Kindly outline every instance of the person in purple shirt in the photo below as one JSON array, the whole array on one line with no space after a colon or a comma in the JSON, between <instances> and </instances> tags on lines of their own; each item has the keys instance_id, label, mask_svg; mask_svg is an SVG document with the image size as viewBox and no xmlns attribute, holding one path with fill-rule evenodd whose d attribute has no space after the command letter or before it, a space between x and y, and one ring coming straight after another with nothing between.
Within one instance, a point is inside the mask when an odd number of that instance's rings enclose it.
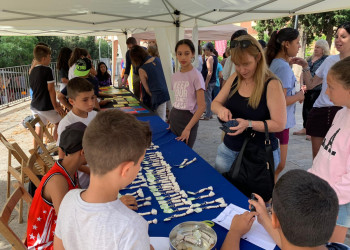
<instances>
[{"instance_id":1,"label":"person in purple shirt","mask_svg":"<svg viewBox=\"0 0 350 250\"><path fill-rule=\"evenodd\" d=\"M192 64L192 60L195 55L195 48L192 42L188 39L183 39L178 42L175 47L176 57L181 65L181 70L172 75L172 87L175 97L175 101L169 116L170 129L174 134L178 136L176 139L185 142L188 146L192 148L196 138L198 127L198 122L206 107L204 95L205 86L203 78L200 73Z\"/></svg>"},{"instance_id":2,"label":"person in purple shirt","mask_svg":"<svg viewBox=\"0 0 350 250\"><path fill-rule=\"evenodd\" d=\"M108 73L106 64L104 62L100 62L98 65L96 78L97 78L100 87L108 86L112 85L111 80L111 75Z\"/></svg>"}]
</instances>

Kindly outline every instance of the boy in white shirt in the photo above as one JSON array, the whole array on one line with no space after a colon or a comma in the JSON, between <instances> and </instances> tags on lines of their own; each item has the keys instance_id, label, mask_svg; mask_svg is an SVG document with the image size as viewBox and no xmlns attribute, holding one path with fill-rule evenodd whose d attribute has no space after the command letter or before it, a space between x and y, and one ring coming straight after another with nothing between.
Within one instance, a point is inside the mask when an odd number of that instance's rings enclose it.
<instances>
[{"instance_id":1,"label":"boy in white shirt","mask_svg":"<svg viewBox=\"0 0 350 250\"><path fill-rule=\"evenodd\" d=\"M59 145L61 132L62 133L68 125L78 122L82 122L87 126L94 117L96 116L97 112L93 110L95 103L96 97L94 93L93 87L91 83L85 79L77 77L70 80L67 85L69 101L72 106L72 110L61 120L58 126L58 134L57 145ZM89 174L90 172L88 166L83 166L78 170L79 178L79 183L82 188L86 188L89 184ZM59 149L59 157L61 160L64 156L63 150Z\"/></svg>"},{"instance_id":2,"label":"boy in white shirt","mask_svg":"<svg viewBox=\"0 0 350 250\"><path fill-rule=\"evenodd\" d=\"M83 146L86 159L91 169L90 184L87 190L78 189L74 192L69 192L62 201L56 227L54 243L54 249L72 249L76 250L83 249L150 249L150 242L148 234L148 223L140 215L129 209L117 198L119 190L130 184L138 174L146 149L151 144L151 132L148 124L137 120L134 116L114 109L99 112L94 120L90 123L85 132L83 140Z\"/></svg>"}]
</instances>

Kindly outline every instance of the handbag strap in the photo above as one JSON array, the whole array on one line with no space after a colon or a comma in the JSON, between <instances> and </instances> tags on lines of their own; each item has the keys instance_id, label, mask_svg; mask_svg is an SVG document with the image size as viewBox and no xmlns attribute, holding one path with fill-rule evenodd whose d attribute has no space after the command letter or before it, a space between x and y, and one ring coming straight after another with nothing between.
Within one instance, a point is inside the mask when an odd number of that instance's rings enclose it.
<instances>
[{"instance_id":1,"label":"handbag strap","mask_svg":"<svg viewBox=\"0 0 350 250\"><path fill-rule=\"evenodd\" d=\"M263 124L264 122L265 134L265 145L271 144L270 138L269 137L268 126L266 121L264 119Z\"/></svg>"},{"instance_id":2,"label":"handbag strap","mask_svg":"<svg viewBox=\"0 0 350 250\"><path fill-rule=\"evenodd\" d=\"M231 167L231 171L233 169L232 174L231 173L232 178L238 177L240 169L243 156L244 151L248 143L252 136L253 135L249 134L248 135L247 134L243 143L240 151L235 162L235 164L234 168Z\"/></svg>"},{"instance_id":3,"label":"handbag strap","mask_svg":"<svg viewBox=\"0 0 350 250\"><path fill-rule=\"evenodd\" d=\"M271 176L274 181L274 172L275 168L274 164L273 153L271 142L269 137L268 128L267 122L264 119L263 124L264 122L265 134L265 149L267 158L270 165L269 167Z\"/></svg>"}]
</instances>

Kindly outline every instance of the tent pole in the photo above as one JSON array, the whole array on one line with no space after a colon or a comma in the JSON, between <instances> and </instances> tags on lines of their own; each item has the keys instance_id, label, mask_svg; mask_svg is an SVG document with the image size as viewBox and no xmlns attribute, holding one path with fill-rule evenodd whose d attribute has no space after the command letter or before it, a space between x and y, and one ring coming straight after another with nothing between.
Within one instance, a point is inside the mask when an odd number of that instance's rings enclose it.
<instances>
[{"instance_id":1,"label":"tent pole","mask_svg":"<svg viewBox=\"0 0 350 250\"><path fill-rule=\"evenodd\" d=\"M198 28L197 19L195 19L195 24L192 30L192 39L193 43L195 46L195 59L193 64L197 69L198 65Z\"/></svg>"},{"instance_id":2,"label":"tent pole","mask_svg":"<svg viewBox=\"0 0 350 250\"><path fill-rule=\"evenodd\" d=\"M176 44L179 40L179 35L180 19L180 11L176 10L174 12L176 22L175 20L174 24L176 25ZM177 71L179 62L177 61L179 60L175 60L175 71Z\"/></svg>"},{"instance_id":3,"label":"tent pole","mask_svg":"<svg viewBox=\"0 0 350 250\"><path fill-rule=\"evenodd\" d=\"M297 29L298 27L298 15L295 15L295 18L294 29Z\"/></svg>"}]
</instances>

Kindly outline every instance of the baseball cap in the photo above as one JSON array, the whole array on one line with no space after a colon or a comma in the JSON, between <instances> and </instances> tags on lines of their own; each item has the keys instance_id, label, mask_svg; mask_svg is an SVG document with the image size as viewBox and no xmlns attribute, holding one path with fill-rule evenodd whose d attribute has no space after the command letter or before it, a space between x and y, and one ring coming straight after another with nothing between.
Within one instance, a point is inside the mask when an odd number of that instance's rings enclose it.
<instances>
[{"instance_id":1,"label":"baseball cap","mask_svg":"<svg viewBox=\"0 0 350 250\"><path fill-rule=\"evenodd\" d=\"M203 49L207 50L214 51L214 47L212 43L210 42L206 43L203 47Z\"/></svg>"},{"instance_id":2,"label":"baseball cap","mask_svg":"<svg viewBox=\"0 0 350 250\"><path fill-rule=\"evenodd\" d=\"M92 66L91 61L90 59L86 58L81 58L83 59L78 59L76 63L76 67L74 71L74 74L77 76L85 76L89 73Z\"/></svg>"},{"instance_id":3,"label":"baseball cap","mask_svg":"<svg viewBox=\"0 0 350 250\"><path fill-rule=\"evenodd\" d=\"M85 130L87 126L83 123L81 122L77 122L72 124L71 124L65 128L65 129L61 134L60 139L59 146L63 151L66 155L75 153L76 152L82 149L82 141Z\"/></svg>"}]
</instances>

